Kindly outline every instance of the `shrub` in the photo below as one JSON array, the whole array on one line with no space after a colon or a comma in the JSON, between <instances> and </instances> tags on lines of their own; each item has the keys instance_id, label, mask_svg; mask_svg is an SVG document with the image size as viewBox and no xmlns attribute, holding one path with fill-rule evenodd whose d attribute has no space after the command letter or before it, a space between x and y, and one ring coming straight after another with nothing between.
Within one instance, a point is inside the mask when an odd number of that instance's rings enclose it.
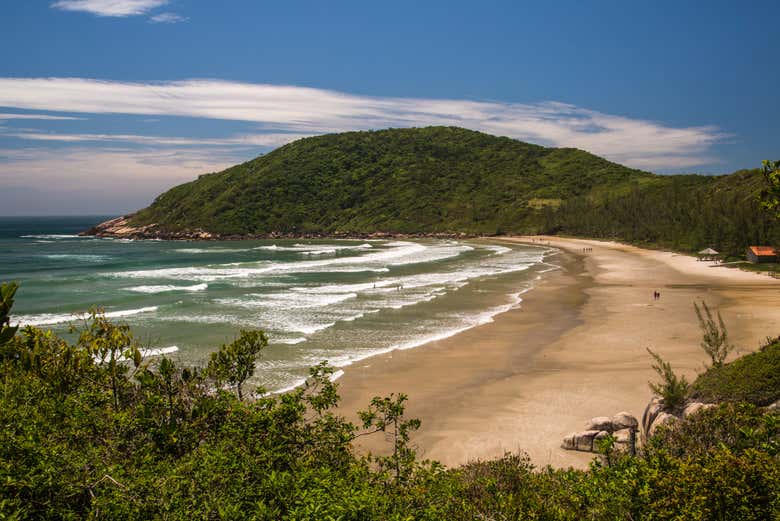
<instances>
[{"instance_id":1,"label":"shrub","mask_svg":"<svg viewBox=\"0 0 780 521\"><path fill-rule=\"evenodd\" d=\"M672 411L676 411L680 409L684 403L689 393L690 385L685 377L678 377L674 372L669 362L663 360L660 355L647 348L648 353L654 358L653 368L661 378L661 382L657 383L649 382L650 388L655 395L663 399L665 408Z\"/></svg>"},{"instance_id":2,"label":"shrub","mask_svg":"<svg viewBox=\"0 0 780 521\"><path fill-rule=\"evenodd\" d=\"M706 402L747 402L762 406L770 404L780 398L780 340L775 340L756 352L744 356L720 367L713 366L697 378L692 387L692 398Z\"/></svg>"},{"instance_id":3,"label":"shrub","mask_svg":"<svg viewBox=\"0 0 780 521\"><path fill-rule=\"evenodd\" d=\"M717 313L717 322L714 318L706 302L702 301L701 309L694 301L694 307L703 337L700 345L705 352L711 359L712 367L721 367L734 347L729 341L728 337L728 333L720 312Z\"/></svg>"}]
</instances>

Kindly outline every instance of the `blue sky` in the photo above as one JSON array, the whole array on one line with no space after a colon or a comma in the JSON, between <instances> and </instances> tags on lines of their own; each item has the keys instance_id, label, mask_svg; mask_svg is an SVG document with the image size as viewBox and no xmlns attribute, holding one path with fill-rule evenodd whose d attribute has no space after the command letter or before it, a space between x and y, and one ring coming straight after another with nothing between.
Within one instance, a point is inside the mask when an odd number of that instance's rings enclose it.
<instances>
[{"instance_id":1,"label":"blue sky","mask_svg":"<svg viewBox=\"0 0 780 521\"><path fill-rule=\"evenodd\" d=\"M0 21L0 214L47 214L124 213L147 205L160 191L265 152L301 136L356 129L453 124L550 146L575 146L627 165L662 173L726 173L780 157L779 36L772 26L780 17L780 2L439 2L292 2L176 0L32 0L2 3Z\"/></svg>"}]
</instances>

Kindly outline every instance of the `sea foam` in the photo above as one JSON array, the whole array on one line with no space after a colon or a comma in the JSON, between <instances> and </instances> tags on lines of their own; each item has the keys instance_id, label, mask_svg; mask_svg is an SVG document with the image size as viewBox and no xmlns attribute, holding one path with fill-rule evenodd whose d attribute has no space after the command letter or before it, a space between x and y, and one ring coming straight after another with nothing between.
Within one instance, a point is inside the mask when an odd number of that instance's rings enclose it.
<instances>
[{"instance_id":1,"label":"sea foam","mask_svg":"<svg viewBox=\"0 0 780 521\"><path fill-rule=\"evenodd\" d=\"M19 316L13 325L23 326L32 325L30 326L52 325L69 322L83 318L87 315L82 312L75 312L70 314L53 314L23 315ZM106 312L105 318L119 318L158 311L158 306L149 306L141 308Z\"/></svg>"}]
</instances>

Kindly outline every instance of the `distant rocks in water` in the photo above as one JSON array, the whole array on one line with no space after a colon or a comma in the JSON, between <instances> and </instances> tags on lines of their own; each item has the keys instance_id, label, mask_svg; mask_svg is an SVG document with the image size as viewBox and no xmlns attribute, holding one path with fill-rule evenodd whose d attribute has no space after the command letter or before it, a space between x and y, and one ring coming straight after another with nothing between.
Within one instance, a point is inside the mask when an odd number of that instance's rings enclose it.
<instances>
[{"instance_id":1,"label":"distant rocks in water","mask_svg":"<svg viewBox=\"0 0 780 521\"><path fill-rule=\"evenodd\" d=\"M89 236L143 240L148 239L193 241L210 240L295 239L362 239L366 240L427 238L434 239L465 239L487 236L483 234L455 233L424 233L412 234L388 232L357 233L341 231L337 231L330 233L301 233L271 232L264 234L221 234L209 232L198 228L183 230L168 230L155 223L144 225L133 224L134 213L105 221L79 234L81 236Z\"/></svg>"},{"instance_id":2,"label":"distant rocks in water","mask_svg":"<svg viewBox=\"0 0 780 521\"><path fill-rule=\"evenodd\" d=\"M215 234L198 229L190 231L170 232L161 231L156 224L152 224L141 226L131 224L131 219L134 215L128 215L112 219L99 224L94 227L79 234L82 236L90 236L120 238L135 239L154 239L177 240L210 240L218 238Z\"/></svg>"},{"instance_id":3,"label":"distant rocks in water","mask_svg":"<svg viewBox=\"0 0 780 521\"><path fill-rule=\"evenodd\" d=\"M638 420L628 412L622 411L611 417L604 416L600 417L595 417L586 423L585 430L568 435L563 440L561 447L567 450L574 450L586 452L598 452L598 442L610 435L614 436L617 444L628 448L638 427Z\"/></svg>"}]
</instances>

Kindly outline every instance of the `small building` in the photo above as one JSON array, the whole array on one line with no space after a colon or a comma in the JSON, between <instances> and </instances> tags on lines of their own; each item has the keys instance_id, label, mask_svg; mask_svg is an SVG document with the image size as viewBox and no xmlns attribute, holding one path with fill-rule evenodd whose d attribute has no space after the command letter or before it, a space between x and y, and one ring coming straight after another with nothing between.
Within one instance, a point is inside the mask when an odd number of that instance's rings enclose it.
<instances>
[{"instance_id":1,"label":"small building","mask_svg":"<svg viewBox=\"0 0 780 521\"><path fill-rule=\"evenodd\" d=\"M776 249L770 246L749 246L747 250L747 260L753 263L778 263L778 253Z\"/></svg>"},{"instance_id":2,"label":"small building","mask_svg":"<svg viewBox=\"0 0 780 521\"><path fill-rule=\"evenodd\" d=\"M698 260L703 261L718 261L720 253L711 248L707 248L702 250L697 253Z\"/></svg>"}]
</instances>

